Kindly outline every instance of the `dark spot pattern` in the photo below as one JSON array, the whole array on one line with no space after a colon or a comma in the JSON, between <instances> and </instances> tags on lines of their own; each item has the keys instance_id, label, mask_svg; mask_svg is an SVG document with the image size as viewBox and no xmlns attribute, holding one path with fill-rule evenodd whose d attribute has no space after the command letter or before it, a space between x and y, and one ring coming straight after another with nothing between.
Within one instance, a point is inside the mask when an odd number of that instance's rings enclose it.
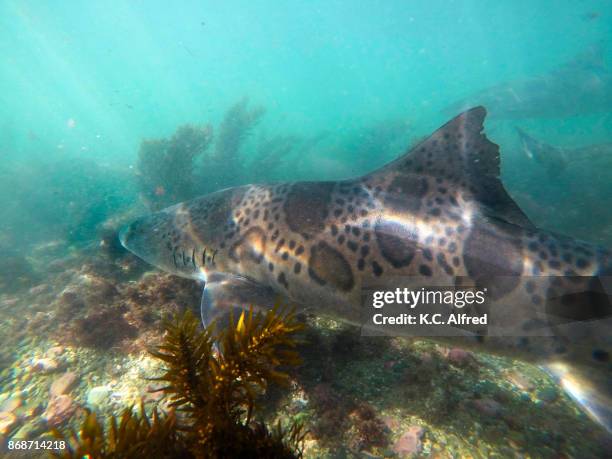
<instances>
[{"instance_id":1,"label":"dark spot pattern","mask_svg":"<svg viewBox=\"0 0 612 459\"><path fill-rule=\"evenodd\" d=\"M490 299L497 299L512 291L519 284L523 266L521 241L510 232L503 232L501 228L495 226L488 228L476 221L464 245L463 260L469 276L476 281L480 287L487 287Z\"/></svg>"},{"instance_id":2,"label":"dark spot pattern","mask_svg":"<svg viewBox=\"0 0 612 459\"><path fill-rule=\"evenodd\" d=\"M562 277L555 277L546 294L546 312L552 322L557 322L561 323L579 321L601 320L612 317L612 297L608 293L598 277L579 277L567 279Z\"/></svg>"},{"instance_id":3,"label":"dark spot pattern","mask_svg":"<svg viewBox=\"0 0 612 459\"><path fill-rule=\"evenodd\" d=\"M415 255L417 249L418 235L401 224L390 221L380 220L376 223L375 230L376 239L382 256L395 268L399 268L407 266L411 263Z\"/></svg>"},{"instance_id":4,"label":"dark spot pattern","mask_svg":"<svg viewBox=\"0 0 612 459\"><path fill-rule=\"evenodd\" d=\"M373 273L376 277L380 277L383 273L384 272L383 269L378 262L374 260L371 264Z\"/></svg>"},{"instance_id":5,"label":"dark spot pattern","mask_svg":"<svg viewBox=\"0 0 612 459\"><path fill-rule=\"evenodd\" d=\"M283 205L287 224L291 230L301 235L307 239L313 237L322 231L325 226L325 221L328 216L328 207L331 200L334 187L334 183L330 182L302 182L292 185Z\"/></svg>"},{"instance_id":6,"label":"dark spot pattern","mask_svg":"<svg viewBox=\"0 0 612 459\"><path fill-rule=\"evenodd\" d=\"M284 272L282 272L278 275L277 279L279 283L285 287L285 289L288 289L289 285Z\"/></svg>"},{"instance_id":7,"label":"dark spot pattern","mask_svg":"<svg viewBox=\"0 0 612 459\"><path fill-rule=\"evenodd\" d=\"M401 174L393 179L386 191L384 199L384 203L387 208L395 212L410 211L414 212L420 210L422 200L427 193L428 189L428 183L426 178L411 174Z\"/></svg>"},{"instance_id":8,"label":"dark spot pattern","mask_svg":"<svg viewBox=\"0 0 612 459\"><path fill-rule=\"evenodd\" d=\"M320 285L328 285L343 291L350 291L354 285L354 279L352 270L350 265L341 253L321 240L317 245L312 247L308 263L308 272L311 278Z\"/></svg>"}]
</instances>

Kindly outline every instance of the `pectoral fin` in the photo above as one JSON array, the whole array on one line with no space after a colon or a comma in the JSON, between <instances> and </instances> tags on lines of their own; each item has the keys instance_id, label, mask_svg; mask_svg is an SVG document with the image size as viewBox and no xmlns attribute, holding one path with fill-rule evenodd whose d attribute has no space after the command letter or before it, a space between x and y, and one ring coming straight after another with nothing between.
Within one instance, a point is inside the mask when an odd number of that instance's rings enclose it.
<instances>
[{"instance_id":1,"label":"pectoral fin","mask_svg":"<svg viewBox=\"0 0 612 459\"><path fill-rule=\"evenodd\" d=\"M232 310L237 318L240 311L252 307L255 312L272 308L278 300L277 296L272 289L246 278L234 275L218 273L212 273L207 277L201 300L201 316L204 327L216 320L223 325Z\"/></svg>"}]
</instances>

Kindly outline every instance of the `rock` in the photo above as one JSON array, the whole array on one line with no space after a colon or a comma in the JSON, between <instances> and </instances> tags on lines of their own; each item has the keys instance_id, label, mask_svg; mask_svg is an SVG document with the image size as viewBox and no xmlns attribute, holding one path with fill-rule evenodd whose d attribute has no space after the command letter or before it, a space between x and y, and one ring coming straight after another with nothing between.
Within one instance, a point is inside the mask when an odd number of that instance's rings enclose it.
<instances>
[{"instance_id":1,"label":"rock","mask_svg":"<svg viewBox=\"0 0 612 459\"><path fill-rule=\"evenodd\" d=\"M78 377L74 372L68 371L58 378L53 382L50 388L50 393L51 397L62 395L67 393L74 386L77 381Z\"/></svg>"},{"instance_id":2,"label":"rock","mask_svg":"<svg viewBox=\"0 0 612 459\"><path fill-rule=\"evenodd\" d=\"M501 415L503 410L500 404L494 400L484 398L486 399L481 399L473 400L472 403L475 409L482 414L486 416L493 417L497 417Z\"/></svg>"},{"instance_id":3,"label":"rock","mask_svg":"<svg viewBox=\"0 0 612 459\"><path fill-rule=\"evenodd\" d=\"M22 401L20 397L18 396L14 396L5 400L0 407L0 411L3 412L8 412L12 413L18 408L22 405Z\"/></svg>"},{"instance_id":4,"label":"rock","mask_svg":"<svg viewBox=\"0 0 612 459\"><path fill-rule=\"evenodd\" d=\"M55 358L61 355L64 351L64 347L62 346L54 346L47 350L46 355L50 358Z\"/></svg>"},{"instance_id":5,"label":"rock","mask_svg":"<svg viewBox=\"0 0 612 459\"><path fill-rule=\"evenodd\" d=\"M21 440L34 439L41 436L44 433L48 431L48 427L45 421L39 418L38 418L29 423L25 424L14 433L11 439L16 441Z\"/></svg>"},{"instance_id":6,"label":"rock","mask_svg":"<svg viewBox=\"0 0 612 459\"><path fill-rule=\"evenodd\" d=\"M40 358L32 360L32 366L34 370L39 371L46 373L56 371L59 367L59 363L54 359L44 357L46 358Z\"/></svg>"},{"instance_id":7,"label":"rock","mask_svg":"<svg viewBox=\"0 0 612 459\"><path fill-rule=\"evenodd\" d=\"M106 386L96 386L89 391L87 395L87 404L93 408L99 407L108 401L110 393L110 388Z\"/></svg>"},{"instance_id":8,"label":"rock","mask_svg":"<svg viewBox=\"0 0 612 459\"><path fill-rule=\"evenodd\" d=\"M76 410L77 406L73 399L68 395L61 395L56 397L51 398L43 415L49 425L54 427L58 427L72 417Z\"/></svg>"},{"instance_id":9,"label":"rock","mask_svg":"<svg viewBox=\"0 0 612 459\"><path fill-rule=\"evenodd\" d=\"M527 377L521 373L517 371L513 371L508 374L508 378L510 382L520 389L529 392L535 389L535 384Z\"/></svg>"},{"instance_id":10,"label":"rock","mask_svg":"<svg viewBox=\"0 0 612 459\"><path fill-rule=\"evenodd\" d=\"M391 416L384 416L383 415L382 420L386 426L390 431L394 431L400 427L400 425L399 421L395 418Z\"/></svg>"},{"instance_id":11,"label":"rock","mask_svg":"<svg viewBox=\"0 0 612 459\"><path fill-rule=\"evenodd\" d=\"M408 458L420 454L423 448L422 439L424 432L423 426L411 426L398 440L393 447L393 451L401 458Z\"/></svg>"},{"instance_id":12,"label":"rock","mask_svg":"<svg viewBox=\"0 0 612 459\"><path fill-rule=\"evenodd\" d=\"M13 430L16 426L18 422L18 418L11 412L4 411L0 413L0 434L6 435Z\"/></svg>"},{"instance_id":13,"label":"rock","mask_svg":"<svg viewBox=\"0 0 612 459\"><path fill-rule=\"evenodd\" d=\"M28 420L39 417L44 412L44 407L39 403L35 402L31 402L27 404L18 408L14 413L21 419Z\"/></svg>"},{"instance_id":14,"label":"rock","mask_svg":"<svg viewBox=\"0 0 612 459\"><path fill-rule=\"evenodd\" d=\"M472 355L470 352L460 348L453 348L448 351L447 358L452 364L459 366L463 366L469 364L473 359Z\"/></svg>"},{"instance_id":15,"label":"rock","mask_svg":"<svg viewBox=\"0 0 612 459\"><path fill-rule=\"evenodd\" d=\"M4 307L8 307L16 305L19 301L19 298L17 297L7 297L9 298L4 298L0 301L0 305Z\"/></svg>"},{"instance_id":16,"label":"rock","mask_svg":"<svg viewBox=\"0 0 612 459\"><path fill-rule=\"evenodd\" d=\"M49 289L50 291L50 286L47 284L39 284L29 289L29 294L32 295L39 295L43 293L46 293Z\"/></svg>"},{"instance_id":17,"label":"rock","mask_svg":"<svg viewBox=\"0 0 612 459\"><path fill-rule=\"evenodd\" d=\"M547 403L551 403L558 399L559 393L557 389L553 387L549 387L542 389L537 392L537 398Z\"/></svg>"}]
</instances>

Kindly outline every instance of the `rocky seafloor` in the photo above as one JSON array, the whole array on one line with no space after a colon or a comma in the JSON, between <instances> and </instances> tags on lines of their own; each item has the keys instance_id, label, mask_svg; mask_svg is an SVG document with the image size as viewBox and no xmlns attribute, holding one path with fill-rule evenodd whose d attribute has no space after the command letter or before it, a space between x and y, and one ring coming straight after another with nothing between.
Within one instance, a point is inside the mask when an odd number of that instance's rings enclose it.
<instances>
[{"instance_id":1,"label":"rocky seafloor","mask_svg":"<svg viewBox=\"0 0 612 459\"><path fill-rule=\"evenodd\" d=\"M299 351L305 363L293 371L289 388L271 388L260 403L265 421L301 421L309 431L304 446L304 457L363 458L388 457L475 458L495 457L522 458L599 458L611 450L610 440L602 429L585 416L542 370L526 363L436 345L428 341L410 341L398 338L360 337L359 331L323 318L306 316L307 327L300 337ZM147 352L161 340L161 317L199 305L200 287L192 282L154 271L136 258L118 249L111 238L88 248L75 249L58 242L41 245L20 260L21 272L15 275L15 262L0 275L13 274L12 288L0 288L0 340L0 455L7 457L46 457L45 451L8 451L8 441L50 439L49 429L77 428L87 407L105 417L144 400L147 408L165 405L152 378L160 373L159 362Z\"/></svg>"}]
</instances>

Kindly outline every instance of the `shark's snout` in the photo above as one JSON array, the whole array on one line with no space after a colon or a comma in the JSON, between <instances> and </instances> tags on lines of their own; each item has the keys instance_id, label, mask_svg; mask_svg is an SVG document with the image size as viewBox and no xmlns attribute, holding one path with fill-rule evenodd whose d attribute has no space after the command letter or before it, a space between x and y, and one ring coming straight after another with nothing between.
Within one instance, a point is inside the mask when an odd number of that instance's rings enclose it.
<instances>
[{"instance_id":1,"label":"shark's snout","mask_svg":"<svg viewBox=\"0 0 612 459\"><path fill-rule=\"evenodd\" d=\"M147 216L130 222L121 228L118 233L119 241L124 248L140 256L144 244L147 243L153 242L152 235L158 231L154 228L147 228L147 223L148 221Z\"/></svg>"},{"instance_id":2,"label":"shark's snout","mask_svg":"<svg viewBox=\"0 0 612 459\"><path fill-rule=\"evenodd\" d=\"M522 150L529 159L534 159L533 149L534 145L533 146L533 141L524 131L517 127L515 128L519 136Z\"/></svg>"},{"instance_id":3,"label":"shark's snout","mask_svg":"<svg viewBox=\"0 0 612 459\"><path fill-rule=\"evenodd\" d=\"M119 230L118 237L121 244L125 249L129 249L128 245L127 244L128 237L131 230L130 228L130 224L124 226Z\"/></svg>"},{"instance_id":4,"label":"shark's snout","mask_svg":"<svg viewBox=\"0 0 612 459\"><path fill-rule=\"evenodd\" d=\"M196 244L186 236L178 236L174 223L174 213L163 211L133 220L121 228L118 233L119 241L123 247L148 263L165 271L180 275L191 274L196 266Z\"/></svg>"}]
</instances>

